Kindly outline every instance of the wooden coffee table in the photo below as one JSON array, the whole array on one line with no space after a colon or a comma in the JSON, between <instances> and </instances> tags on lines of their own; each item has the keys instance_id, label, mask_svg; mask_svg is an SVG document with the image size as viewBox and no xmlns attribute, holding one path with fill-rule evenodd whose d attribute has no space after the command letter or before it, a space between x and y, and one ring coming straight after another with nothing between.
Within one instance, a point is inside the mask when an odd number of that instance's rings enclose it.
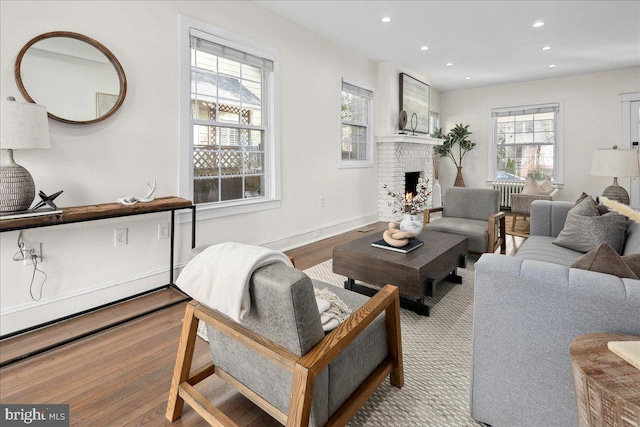
<instances>
[{"instance_id":1,"label":"wooden coffee table","mask_svg":"<svg viewBox=\"0 0 640 427\"><path fill-rule=\"evenodd\" d=\"M373 247L371 243L382 238L382 233L375 233L345 244L333 247L333 272L347 277L345 288L370 296L378 290L355 283L355 279L378 287L390 284L397 286L401 294L401 306L412 309L417 313L428 316L429 309L424 300L425 296L434 297L437 284L444 279L461 284L462 278L456 274L457 267L466 267L466 257L468 253L468 237L459 235L426 230L417 237L424 245L406 254Z\"/></svg>"}]
</instances>

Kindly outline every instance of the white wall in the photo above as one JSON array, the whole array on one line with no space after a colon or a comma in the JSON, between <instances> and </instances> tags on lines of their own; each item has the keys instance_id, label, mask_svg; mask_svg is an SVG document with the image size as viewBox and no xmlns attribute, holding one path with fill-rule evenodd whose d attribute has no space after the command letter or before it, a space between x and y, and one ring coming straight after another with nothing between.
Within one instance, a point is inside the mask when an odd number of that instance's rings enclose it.
<instances>
[{"instance_id":1,"label":"white wall","mask_svg":"<svg viewBox=\"0 0 640 427\"><path fill-rule=\"evenodd\" d=\"M490 113L492 108L560 101L563 103L564 187L558 194L558 200L574 200L584 191L595 196L600 195L604 189L614 181L610 178L594 177L589 174L593 150L622 144L622 126L620 94L639 91L640 87L640 69L634 68L614 71L474 89L445 92L441 94L441 122L443 130L449 130L457 123L470 124L469 130L474 132L470 139L478 145L465 156L463 163L463 176L467 187L484 187L490 175L488 158L491 128ZM452 162L445 158L440 158L440 181L443 186L453 185L456 172ZM619 179L619 184L629 188L629 179Z\"/></svg>"},{"instance_id":2,"label":"white wall","mask_svg":"<svg viewBox=\"0 0 640 427\"><path fill-rule=\"evenodd\" d=\"M378 64L349 50L339 47L251 2L59 1L40 2L4 1L0 3L0 96L21 99L12 72L17 53L28 40L47 31L64 30L84 34L101 42L117 56L127 74L128 94L119 112L102 123L79 126L50 121L52 148L47 151L16 152L16 161L31 171L38 189L50 193L61 189L65 192L56 200L61 207L111 202L125 195L145 195L147 182L157 177L157 196L175 195L178 191L178 14L185 14L280 50L277 102L279 107L283 202L280 209L198 223L198 245L232 240L284 249L377 220L377 168L337 169L341 77L348 77L377 88ZM48 275L40 302L33 302L28 293L32 270L11 259L16 251L17 231L0 235L0 332L4 334L165 284L168 277L168 240L157 240L157 224L168 221L166 214L160 214L24 231L24 240L43 242L44 262L41 267ZM188 223L177 226L177 263L188 261L191 228ZM115 228L129 227L129 245L115 248L112 243ZM319 207L320 196L326 199L325 207Z\"/></svg>"}]
</instances>

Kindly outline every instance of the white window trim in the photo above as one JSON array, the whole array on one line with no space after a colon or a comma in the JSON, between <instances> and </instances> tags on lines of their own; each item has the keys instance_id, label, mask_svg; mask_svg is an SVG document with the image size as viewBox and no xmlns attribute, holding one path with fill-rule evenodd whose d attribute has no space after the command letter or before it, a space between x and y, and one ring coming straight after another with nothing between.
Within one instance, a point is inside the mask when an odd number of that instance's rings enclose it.
<instances>
[{"instance_id":1,"label":"white window trim","mask_svg":"<svg viewBox=\"0 0 640 427\"><path fill-rule=\"evenodd\" d=\"M363 160L346 160L342 159L342 117L340 108L338 110L338 151L338 169L359 168L371 168L375 166L375 146L373 142L374 125L373 120L374 102L375 92L373 88L368 85L353 79L347 78L342 78L339 83L339 94L342 94L342 83L343 81L347 83L370 91L374 94L369 103L367 137L366 148L367 154L367 158ZM340 106L342 105L342 98L340 95Z\"/></svg>"},{"instance_id":2,"label":"white window trim","mask_svg":"<svg viewBox=\"0 0 640 427\"><path fill-rule=\"evenodd\" d=\"M269 130L265 143L265 163L268 167L265 174L265 197L197 205L197 220L203 220L271 209L281 208L281 183L279 129L279 106L276 100L278 91L279 55L277 50L185 15L179 15L179 48L178 67L179 89L178 95L179 127L179 190L179 196L190 200L193 196L193 157L191 111L190 99L191 89L190 44L190 29L193 28L206 34L211 41L274 61L274 70L270 76L270 89L267 102L269 110L268 125ZM179 223L191 221L191 214L187 212L179 215Z\"/></svg>"},{"instance_id":3,"label":"white window trim","mask_svg":"<svg viewBox=\"0 0 640 427\"><path fill-rule=\"evenodd\" d=\"M506 112L516 110L538 108L547 107L553 105L558 105L558 114L556 120L556 146L554 162L554 177L553 184L559 188L563 187L564 168L563 167L563 139L564 130L563 119L563 100L556 100L537 104L519 105L508 107L492 108L489 115L490 143L488 149L488 161L489 163L487 184L495 182L503 182L493 178L496 166L496 133L494 120L491 116L491 112Z\"/></svg>"}]
</instances>

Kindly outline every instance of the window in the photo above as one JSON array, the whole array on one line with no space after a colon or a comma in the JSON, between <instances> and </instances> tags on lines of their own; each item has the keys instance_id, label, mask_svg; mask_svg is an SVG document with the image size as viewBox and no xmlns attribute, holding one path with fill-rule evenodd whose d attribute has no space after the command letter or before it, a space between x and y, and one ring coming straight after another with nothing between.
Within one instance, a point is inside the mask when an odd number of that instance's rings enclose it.
<instances>
[{"instance_id":1,"label":"window","mask_svg":"<svg viewBox=\"0 0 640 427\"><path fill-rule=\"evenodd\" d=\"M181 51L182 68L181 75L181 192L202 207L220 210L212 217L262 209L257 203L277 200L278 193L273 97L275 56L274 52L258 50L254 42L250 45L238 42L239 37L187 17L181 17L181 28L185 38ZM252 205L251 210L236 209L242 205ZM223 209L235 206L229 213Z\"/></svg>"},{"instance_id":2,"label":"window","mask_svg":"<svg viewBox=\"0 0 640 427\"><path fill-rule=\"evenodd\" d=\"M373 166L372 139L372 124L371 124L373 91L342 81L341 122L340 161L340 167L368 167Z\"/></svg>"},{"instance_id":3,"label":"window","mask_svg":"<svg viewBox=\"0 0 640 427\"><path fill-rule=\"evenodd\" d=\"M492 110L493 133L492 158L494 163L492 168L493 174L492 180L504 181L509 180L523 181L530 175L537 179L548 177L555 182L561 182L561 158L560 103L542 105L506 108Z\"/></svg>"}]
</instances>

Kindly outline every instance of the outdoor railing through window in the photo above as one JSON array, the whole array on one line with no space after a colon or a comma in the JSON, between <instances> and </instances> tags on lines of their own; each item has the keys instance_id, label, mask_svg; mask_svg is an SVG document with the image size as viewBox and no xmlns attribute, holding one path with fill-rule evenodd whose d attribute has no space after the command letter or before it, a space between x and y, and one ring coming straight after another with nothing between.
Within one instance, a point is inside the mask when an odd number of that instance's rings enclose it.
<instances>
[{"instance_id":1,"label":"outdoor railing through window","mask_svg":"<svg viewBox=\"0 0 640 427\"><path fill-rule=\"evenodd\" d=\"M192 33L191 40L191 90L193 137L193 186L195 204L240 200L265 196L267 166L265 149L268 126L266 101L268 86L268 74L274 71L272 61L245 53L198 37Z\"/></svg>"}]
</instances>

